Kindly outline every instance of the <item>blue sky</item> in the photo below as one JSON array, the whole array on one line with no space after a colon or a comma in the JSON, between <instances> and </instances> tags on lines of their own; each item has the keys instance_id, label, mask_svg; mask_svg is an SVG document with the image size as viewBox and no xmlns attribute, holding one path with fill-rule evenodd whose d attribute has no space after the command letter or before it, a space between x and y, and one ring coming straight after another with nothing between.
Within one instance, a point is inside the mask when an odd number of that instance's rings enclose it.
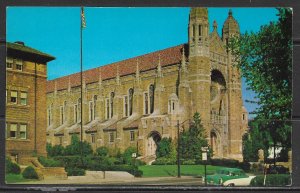
<instances>
[{"instance_id":1,"label":"blue sky","mask_svg":"<svg viewBox=\"0 0 300 193\"><path fill-rule=\"evenodd\" d=\"M118 61L184 43L188 41L187 27L190 8L87 8L85 10L85 15L87 26L83 32L83 59L84 69L88 69ZM80 70L80 8L76 7L66 7L62 8L46 7L9 7L7 11L7 42L23 41L27 45L52 55L57 59L48 63L48 80L81 71ZM267 24L278 19L276 8L231 8L234 16L239 23L241 32L250 31L258 31L261 25ZM229 8L209 8L209 21L211 29L213 21L216 20L218 24L218 31L221 36L222 26L228 15ZM243 81L243 99L253 99L255 93L245 90L246 86ZM249 113L255 109L255 105L244 103Z\"/></svg>"}]
</instances>

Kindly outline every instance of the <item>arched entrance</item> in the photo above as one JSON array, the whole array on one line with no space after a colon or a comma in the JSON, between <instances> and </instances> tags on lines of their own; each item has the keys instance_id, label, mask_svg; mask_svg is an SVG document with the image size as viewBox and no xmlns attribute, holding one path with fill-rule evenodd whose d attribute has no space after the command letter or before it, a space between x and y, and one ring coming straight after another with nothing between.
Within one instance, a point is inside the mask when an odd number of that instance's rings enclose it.
<instances>
[{"instance_id":1,"label":"arched entrance","mask_svg":"<svg viewBox=\"0 0 300 193\"><path fill-rule=\"evenodd\" d=\"M147 140L146 141L146 156L155 156L157 147L157 145L160 141L161 140L161 136L159 132L155 131L151 131L148 136Z\"/></svg>"},{"instance_id":2,"label":"arched entrance","mask_svg":"<svg viewBox=\"0 0 300 193\"><path fill-rule=\"evenodd\" d=\"M213 156L218 156L219 154L219 147L218 147L219 145L218 140L219 140L217 135L216 132L212 131L210 134L210 144L211 148L213 151Z\"/></svg>"}]
</instances>

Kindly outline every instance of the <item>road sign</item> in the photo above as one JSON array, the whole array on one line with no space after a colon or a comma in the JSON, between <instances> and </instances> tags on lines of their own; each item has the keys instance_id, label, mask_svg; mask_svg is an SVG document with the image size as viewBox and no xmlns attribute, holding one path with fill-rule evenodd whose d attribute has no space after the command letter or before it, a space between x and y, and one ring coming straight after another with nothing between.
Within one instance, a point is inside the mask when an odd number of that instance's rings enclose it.
<instances>
[{"instance_id":1,"label":"road sign","mask_svg":"<svg viewBox=\"0 0 300 193\"><path fill-rule=\"evenodd\" d=\"M202 153L202 159L203 161L207 161L207 152L203 152L205 153Z\"/></svg>"},{"instance_id":2,"label":"road sign","mask_svg":"<svg viewBox=\"0 0 300 193\"><path fill-rule=\"evenodd\" d=\"M132 157L135 158L137 157L136 153L132 153Z\"/></svg>"}]
</instances>

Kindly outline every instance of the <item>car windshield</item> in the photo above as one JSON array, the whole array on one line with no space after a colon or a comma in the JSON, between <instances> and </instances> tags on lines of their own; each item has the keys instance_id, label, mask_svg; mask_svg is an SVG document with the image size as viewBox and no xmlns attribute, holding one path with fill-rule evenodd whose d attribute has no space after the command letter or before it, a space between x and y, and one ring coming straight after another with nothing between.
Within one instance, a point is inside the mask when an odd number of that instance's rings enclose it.
<instances>
[{"instance_id":1,"label":"car windshield","mask_svg":"<svg viewBox=\"0 0 300 193\"><path fill-rule=\"evenodd\" d=\"M217 174L222 174L229 175L229 171L223 170L219 170L218 169Z\"/></svg>"}]
</instances>

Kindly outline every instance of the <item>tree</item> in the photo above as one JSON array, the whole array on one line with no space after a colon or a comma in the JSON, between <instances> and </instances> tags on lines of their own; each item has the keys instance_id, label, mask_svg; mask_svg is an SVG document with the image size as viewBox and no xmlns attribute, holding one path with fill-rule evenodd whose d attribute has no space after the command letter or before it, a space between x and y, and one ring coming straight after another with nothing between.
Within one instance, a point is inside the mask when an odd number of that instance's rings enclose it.
<instances>
[{"instance_id":1,"label":"tree","mask_svg":"<svg viewBox=\"0 0 300 193\"><path fill-rule=\"evenodd\" d=\"M160 142L158 144L156 151L156 156L157 158L162 157L166 157L171 153L172 149L172 139L170 138L164 138L166 137L162 138Z\"/></svg>"},{"instance_id":2,"label":"tree","mask_svg":"<svg viewBox=\"0 0 300 193\"><path fill-rule=\"evenodd\" d=\"M182 158L187 159L193 159L198 160L202 158L202 154L201 147L206 147L208 146L208 142L207 142L204 128L201 122L200 113L196 112L193 117L193 122L190 126L190 127L187 131L183 131L180 135L180 146L179 150L182 157Z\"/></svg>"},{"instance_id":3,"label":"tree","mask_svg":"<svg viewBox=\"0 0 300 193\"><path fill-rule=\"evenodd\" d=\"M267 25L262 26L258 32L245 33L238 38L236 37L230 39L229 48L238 67L241 69L242 75L245 78L248 89L254 91L257 95L254 101L248 101L253 103L257 103L259 107L253 113L257 115L253 121L259 123L259 127L260 131L265 131L269 133L271 139L266 146L280 144L284 146L284 148L291 148L291 123L292 91L292 13L291 9L285 8L280 8L278 11L279 20L275 22L272 22Z\"/></svg>"},{"instance_id":4,"label":"tree","mask_svg":"<svg viewBox=\"0 0 300 193\"><path fill-rule=\"evenodd\" d=\"M67 146L66 145L65 151L65 155L81 155L81 147L82 149L82 155L91 155L93 152L91 145L88 142L84 141L82 142L80 141L78 136L76 135L72 135L71 140L71 144Z\"/></svg>"}]
</instances>

